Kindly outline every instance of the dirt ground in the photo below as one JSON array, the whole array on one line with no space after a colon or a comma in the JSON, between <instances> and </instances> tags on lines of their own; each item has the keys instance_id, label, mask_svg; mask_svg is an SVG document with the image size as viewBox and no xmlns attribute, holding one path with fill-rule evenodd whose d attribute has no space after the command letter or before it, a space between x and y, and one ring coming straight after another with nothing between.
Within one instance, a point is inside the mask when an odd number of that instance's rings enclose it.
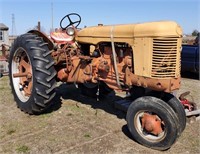
<instances>
[{"instance_id":1,"label":"dirt ground","mask_svg":"<svg viewBox=\"0 0 200 154\"><path fill-rule=\"evenodd\" d=\"M195 154L200 153L200 120L188 122L185 130L177 141L169 150L161 152L147 148L139 144L132 139L128 130L125 118L125 113L119 110L115 109L113 103L118 97L112 97L110 96L102 101L98 102L94 99L88 98L81 95L79 90L72 85L60 84L57 89L59 103L53 106L48 112L48 113L37 116L32 115L32 116L26 114L22 112L17 108L12 96L9 84L8 77L0 78L0 153L20 153L43 154L54 153L58 154L69 153L130 153L138 154L143 153L149 153L158 154L156 153L171 154L177 153L186 154ZM195 79L190 79L182 78L182 86L177 95L188 90L191 91L190 99L194 99L195 103L197 101L200 108L200 96L199 92L200 86L200 81Z\"/></svg>"}]
</instances>

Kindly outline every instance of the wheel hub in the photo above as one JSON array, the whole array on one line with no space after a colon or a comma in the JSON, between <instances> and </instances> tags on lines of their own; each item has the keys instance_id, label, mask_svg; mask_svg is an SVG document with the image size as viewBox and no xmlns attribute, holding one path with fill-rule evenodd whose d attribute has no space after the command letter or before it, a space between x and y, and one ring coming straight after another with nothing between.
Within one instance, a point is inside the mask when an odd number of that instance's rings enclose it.
<instances>
[{"instance_id":1,"label":"wheel hub","mask_svg":"<svg viewBox=\"0 0 200 154\"><path fill-rule=\"evenodd\" d=\"M149 133L153 134L157 136L158 135L162 132L163 132L162 127L162 121L156 116L158 115L153 115L146 113L145 112L141 120L142 122L142 128L148 132Z\"/></svg>"},{"instance_id":2,"label":"wheel hub","mask_svg":"<svg viewBox=\"0 0 200 154\"><path fill-rule=\"evenodd\" d=\"M15 81L18 82L19 86L18 87L19 91L23 92L22 95L30 97L29 96L31 95L32 87L32 67L29 60L28 56L24 50L20 49L21 50L17 50L16 55L16 57L13 62L16 67L15 68L13 75L13 79L17 79L17 78L19 79ZM15 84L17 85L17 83ZM17 86L15 87L17 88Z\"/></svg>"}]
</instances>

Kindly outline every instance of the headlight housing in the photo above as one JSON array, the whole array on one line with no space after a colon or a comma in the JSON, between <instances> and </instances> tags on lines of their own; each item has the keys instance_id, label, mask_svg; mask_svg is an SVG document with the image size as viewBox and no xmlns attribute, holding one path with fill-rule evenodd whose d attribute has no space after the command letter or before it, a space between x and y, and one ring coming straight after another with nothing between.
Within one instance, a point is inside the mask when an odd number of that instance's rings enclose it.
<instances>
[{"instance_id":1,"label":"headlight housing","mask_svg":"<svg viewBox=\"0 0 200 154\"><path fill-rule=\"evenodd\" d=\"M69 26L66 30L66 32L69 36L73 36L75 33L75 32L74 28L70 27Z\"/></svg>"}]
</instances>

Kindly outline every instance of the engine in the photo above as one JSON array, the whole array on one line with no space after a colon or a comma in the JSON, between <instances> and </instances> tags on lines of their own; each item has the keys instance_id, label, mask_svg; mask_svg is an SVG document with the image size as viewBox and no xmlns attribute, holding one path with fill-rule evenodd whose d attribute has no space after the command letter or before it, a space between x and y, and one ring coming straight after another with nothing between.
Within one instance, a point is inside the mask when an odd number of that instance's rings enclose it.
<instances>
[{"instance_id":1,"label":"engine","mask_svg":"<svg viewBox=\"0 0 200 154\"><path fill-rule=\"evenodd\" d=\"M96 83L99 81L104 81L110 88L114 89L118 89L124 87L125 74L126 68L133 71L132 54L132 48L128 44L124 43L114 43L115 49L115 58L113 55L111 42L104 42L97 45L83 44L73 43L64 45L56 50L51 54L54 59L55 63L55 67L58 73L57 78L64 82L82 83L89 82ZM114 65L114 61L118 62L117 63L116 67ZM117 75L115 69L116 69L117 67Z\"/></svg>"}]
</instances>

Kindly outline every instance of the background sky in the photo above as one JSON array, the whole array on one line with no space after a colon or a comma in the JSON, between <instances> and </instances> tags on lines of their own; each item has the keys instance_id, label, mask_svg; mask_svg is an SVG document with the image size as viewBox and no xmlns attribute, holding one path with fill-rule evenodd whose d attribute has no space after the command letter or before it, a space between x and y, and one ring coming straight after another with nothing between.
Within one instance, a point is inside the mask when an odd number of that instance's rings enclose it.
<instances>
[{"instance_id":1,"label":"background sky","mask_svg":"<svg viewBox=\"0 0 200 154\"><path fill-rule=\"evenodd\" d=\"M4 23L5 25L9 27L9 31L10 35L19 35L25 33L29 30L34 28L40 20L42 29L48 34L52 26L52 3L53 5L53 28L58 28L60 21L65 15L70 13L75 12L81 15L82 21L79 27L82 28L85 26L94 26L100 23L105 24L103 25L118 24L140 23L144 22L166 20L171 20L175 21L180 24L183 30L184 34L191 34L193 30L198 29L196 30L200 31L200 0L0 0L0 23ZM12 20L12 14L14 14L14 20Z\"/></svg>"}]
</instances>

